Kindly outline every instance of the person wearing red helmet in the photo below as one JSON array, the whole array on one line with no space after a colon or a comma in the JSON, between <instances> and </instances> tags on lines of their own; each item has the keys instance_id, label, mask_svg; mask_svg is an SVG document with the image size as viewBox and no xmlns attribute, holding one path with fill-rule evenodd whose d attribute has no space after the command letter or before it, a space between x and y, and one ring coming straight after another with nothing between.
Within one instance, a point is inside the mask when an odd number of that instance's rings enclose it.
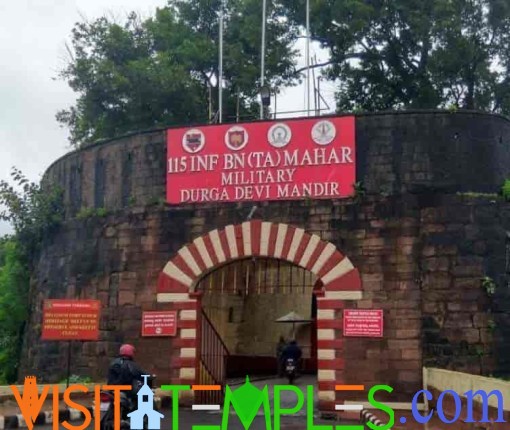
<instances>
[{"instance_id":1,"label":"person wearing red helmet","mask_svg":"<svg viewBox=\"0 0 510 430\"><path fill-rule=\"evenodd\" d=\"M137 365L134 360L134 356L136 351L134 346L129 344L123 344L120 348L118 356L111 363L108 373L107 384L110 385L131 385L133 389L130 394L130 398L136 398L136 393L138 386L144 382L142 375L149 375Z\"/></svg>"}]
</instances>

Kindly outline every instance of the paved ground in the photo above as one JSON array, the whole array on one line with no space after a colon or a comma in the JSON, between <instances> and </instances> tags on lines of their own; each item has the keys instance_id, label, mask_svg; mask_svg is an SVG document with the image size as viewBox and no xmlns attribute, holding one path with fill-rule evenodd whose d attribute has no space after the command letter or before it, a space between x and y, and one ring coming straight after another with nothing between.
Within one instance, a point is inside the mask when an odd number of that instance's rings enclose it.
<instances>
[{"instance_id":1,"label":"paved ground","mask_svg":"<svg viewBox=\"0 0 510 430\"><path fill-rule=\"evenodd\" d=\"M162 412L165 416L161 426L161 430L191 430L194 426L201 425L220 426L223 418L223 411L194 411L190 409L179 409L179 428L172 428L172 411L165 408ZM281 418L280 430L293 430L307 429L306 402L300 411L291 417L285 416ZM284 379L270 379L256 380L254 376L252 384L261 390L266 384L270 385L269 393L271 409L274 402L272 384L286 385L289 383ZM296 405L297 397L294 392L283 391L281 401L281 408L292 408ZM301 389L306 394L306 387L310 385L316 386L316 376L302 376L295 381L295 385ZM15 401L6 401L0 407L0 413L7 415L20 413ZM232 408L229 417L228 430L245 430ZM264 414L261 409L249 429L254 430L266 429ZM321 424L330 426L319 430L334 430L334 426L343 424L337 421L314 419L314 424ZM234 390L244 383L246 379L241 379L234 381L229 381L232 389ZM92 396L87 399L80 399L79 404L92 405ZM51 400L44 405L43 410L52 410ZM52 425L47 426L38 426L34 429L51 430ZM271 421L272 430L279 430L274 427L273 417ZM72 426L79 426L81 422L73 422ZM317 393L315 388L314 399L317 403ZM92 422L88 429L93 430L94 426ZM349 424L359 424L357 421ZM65 428L60 424L61 429ZM62 403L62 407L66 406Z\"/></svg>"},{"instance_id":2,"label":"paved ground","mask_svg":"<svg viewBox=\"0 0 510 430\"><path fill-rule=\"evenodd\" d=\"M10 399L3 401L0 405L0 416L9 416L21 413L18 405L15 400ZM52 399L44 401L41 411L48 411L53 410ZM87 406L92 404L92 397L90 396L83 399L77 399L76 401ZM63 401L59 401L60 405L59 409L63 410L68 407Z\"/></svg>"},{"instance_id":3,"label":"paved ground","mask_svg":"<svg viewBox=\"0 0 510 430\"><path fill-rule=\"evenodd\" d=\"M510 423L500 424L495 424L491 427L483 424L468 424L460 422L449 424L442 423L436 415L428 425L418 424L410 412L395 411L395 423L392 430L471 430L475 429L510 430ZM193 411L189 409L180 409L179 414L179 425L176 429L172 427L172 414L170 408L162 411L165 416L160 430L191 430L193 426L204 425L217 426L221 424L223 411ZM272 428L272 430L310 430L307 425L306 408L306 403L300 412L291 417L282 417L280 429ZM314 417L314 424L326 426L322 428L313 430L334 430L336 426L348 424L359 426L359 422L345 422L322 420ZM10 415L20 413L15 401L9 400L0 405L0 415ZM281 408L291 408L295 406L297 398L294 393L286 391L282 393ZM316 378L312 376L303 376L294 383L305 392L308 385L316 385ZM272 384L286 385L287 381L283 379L266 379L264 380L253 380L252 384L261 389L265 384ZM261 410L250 427L250 430L261 430L266 429L263 411ZM229 421L229 430L245 430L232 409ZM229 381L233 390L244 383L244 378L236 381ZM376 414L384 425L389 418L379 410ZM92 405L92 396L88 399L79 399L79 404ZM51 400L44 405L43 410L52 410ZM52 426L38 426L34 429L52 430ZM270 403L273 407L273 391L270 387ZM406 422L401 424L400 420L404 415ZM317 393L315 389L314 399L317 403ZM79 426L80 422L73 422L73 426ZM94 430L93 423L88 429ZM66 406L61 402L61 408Z\"/></svg>"},{"instance_id":4,"label":"paved ground","mask_svg":"<svg viewBox=\"0 0 510 430\"><path fill-rule=\"evenodd\" d=\"M161 430L192 430L193 426L202 425L218 426L221 425L222 416L218 414L213 414L202 411L183 410L179 411L179 423L178 427L172 427L172 418L170 410L162 410L165 417L161 424ZM307 430L306 418L302 417L289 417L282 418L280 430ZM228 430L245 430L238 418L234 415L231 415L228 424ZM257 416L248 430L266 430L264 417ZM336 421L315 420L313 424L320 424L333 426L329 428L323 428L320 430L334 430L335 425L347 424ZM52 430L52 426L41 426L34 429L48 430ZM94 426L90 425L86 430L94 430ZM272 430L277 430L274 425L272 421L271 424ZM78 425L81 424L77 422L72 425ZM65 428L61 425L61 429Z\"/></svg>"},{"instance_id":5,"label":"paved ground","mask_svg":"<svg viewBox=\"0 0 510 430\"><path fill-rule=\"evenodd\" d=\"M10 385L0 385L0 396L11 396L12 394L12 390ZM58 385L60 390L62 391L66 388L66 384L55 384ZM22 385L16 385L16 386L20 392L22 392L24 387L23 383ZM38 390L39 394L43 389L43 385L38 385ZM88 386L91 384L85 384L84 385Z\"/></svg>"},{"instance_id":6,"label":"paved ground","mask_svg":"<svg viewBox=\"0 0 510 430\"><path fill-rule=\"evenodd\" d=\"M276 384L281 385L288 385L288 380L281 378L267 378L259 380L254 376L252 384L261 390L266 384L269 385L269 396L270 404L273 405L273 391L272 386ZM9 399L0 403L0 415L6 416L20 413L18 405L14 399ZM295 406L297 402L297 398L294 393L287 391L282 391L281 408L291 408ZM297 379L294 385L300 388L306 394L306 387L310 385L316 386L316 377L305 375ZM81 404L91 407L93 400L93 393L89 393L76 400ZM228 381L233 391L243 384L246 379L239 379ZM41 410L53 410L51 395L49 395L49 400L45 401L43 408ZM305 416L306 410L306 403L298 416ZM315 404L317 402L318 394L315 388L314 395ZM66 404L61 400L60 408L65 410Z\"/></svg>"},{"instance_id":7,"label":"paved ground","mask_svg":"<svg viewBox=\"0 0 510 430\"><path fill-rule=\"evenodd\" d=\"M306 417L306 399L307 387L311 385L314 386L314 409L317 409L318 398L317 385L317 380L316 376L307 375L303 375L296 380L293 385L301 389L301 391L304 395L305 402L301 410L295 414L298 417ZM269 385L269 398L271 406L274 404L274 401L272 385L288 385L288 381L284 378L275 378L267 380L255 380L251 383L261 390L266 384ZM283 391L280 401L280 407L286 409L293 408L296 406L298 399L296 394L289 391ZM238 388L237 386L233 386L232 389Z\"/></svg>"}]
</instances>

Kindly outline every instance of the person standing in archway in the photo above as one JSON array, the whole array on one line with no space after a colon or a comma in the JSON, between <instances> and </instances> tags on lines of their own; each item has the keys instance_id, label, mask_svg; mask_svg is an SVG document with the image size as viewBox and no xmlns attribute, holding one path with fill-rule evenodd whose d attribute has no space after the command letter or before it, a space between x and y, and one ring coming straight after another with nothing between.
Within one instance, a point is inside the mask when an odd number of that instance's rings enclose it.
<instances>
[{"instance_id":1,"label":"person standing in archway","mask_svg":"<svg viewBox=\"0 0 510 430\"><path fill-rule=\"evenodd\" d=\"M277 372L279 377L283 377L283 366L282 353L286 346L286 344L285 340L283 336L280 336L279 340L276 347L277 370Z\"/></svg>"}]
</instances>

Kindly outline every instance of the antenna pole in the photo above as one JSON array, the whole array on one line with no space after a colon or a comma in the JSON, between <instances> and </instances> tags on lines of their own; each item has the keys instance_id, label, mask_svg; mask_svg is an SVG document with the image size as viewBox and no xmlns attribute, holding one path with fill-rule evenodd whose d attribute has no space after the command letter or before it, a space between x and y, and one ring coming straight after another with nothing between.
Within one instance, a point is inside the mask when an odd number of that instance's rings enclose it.
<instances>
[{"instance_id":1,"label":"antenna pole","mask_svg":"<svg viewBox=\"0 0 510 430\"><path fill-rule=\"evenodd\" d=\"M321 77L320 75L317 79L317 95L318 111L317 115L320 115L321 109L321 92L320 87Z\"/></svg>"},{"instance_id":2,"label":"antenna pole","mask_svg":"<svg viewBox=\"0 0 510 430\"><path fill-rule=\"evenodd\" d=\"M315 115L318 115L317 110L317 93L315 77L315 71L316 70L312 69L313 91L314 99L314 105ZM315 56L312 61L312 65L313 63L314 67L317 62Z\"/></svg>"},{"instance_id":3,"label":"antenna pole","mask_svg":"<svg viewBox=\"0 0 510 430\"><path fill-rule=\"evenodd\" d=\"M305 53L306 57L307 77L307 83L306 88L307 94L306 98L307 104L307 116L311 115L310 114L310 60L309 55L310 33L310 21L309 0L306 0L306 46Z\"/></svg>"},{"instance_id":4,"label":"antenna pole","mask_svg":"<svg viewBox=\"0 0 510 430\"><path fill-rule=\"evenodd\" d=\"M218 80L219 102L219 123L222 124L223 114L223 105L222 94L223 72L223 18L224 0L221 0L220 4L219 25L219 76Z\"/></svg>"},{"instance_id":5,"label":"antenna pole","mask_svg":"<svg viewBox=\"0 0 510 430\"><path fill-rule=\"evenodd\" d=\"M263 0L262 9L262 27L261 50L261 70L260 87L263 88L265 83L265 47L266 15L266 0ZM261 97L260 112L260 119L264 119L264 108Z\"/></svg>"}]
</instances>

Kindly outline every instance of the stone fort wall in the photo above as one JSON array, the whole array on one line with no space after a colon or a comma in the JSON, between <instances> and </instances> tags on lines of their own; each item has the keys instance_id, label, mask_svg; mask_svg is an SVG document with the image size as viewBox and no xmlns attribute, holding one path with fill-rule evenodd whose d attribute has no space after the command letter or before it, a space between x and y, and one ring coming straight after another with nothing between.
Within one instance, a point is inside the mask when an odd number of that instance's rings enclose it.
<instances>
[{"instance_id":1,"label":"stone fort wall","mask_svg":"<svg viewBox=\"0 0 510 430\"><path fill-rule=\"evenodd\" d=\"M357 199L259 203L252 219L291 224L334 244L360 271L364 298L346 303L347 307L380 308L386 312L383 339L343 339L343 357L336 357L335 373L344 383L361 384L387 383L395 388L391 400L406 399L421 387L421 366L427 365L481 373L502 373L510 365L510 332L509 257L510 205L491 195L476 195L472 193L496 193L510 172L510 121L502 117L472 112L453 113L436 111L359 115L356 120L357 181L362 182L367 193ZM158 129L109 141L69 154L56 161L45 173L46 184L60 184L65 190L66 222L44 245L32 284L30 325L25 337L20 376L35 373L41 382L62 379L66 369L67 343L40 342L42 299L47 298L99 298L105 307L101 320L101 341L73 343L72 373L101 378L121 342L130 341L138 347L141 365L157 373L162 384L175 377L179 346L171 339L140 338L141 311L166 307L156 302L156 283L161 270L179 248L214 229L245 222L254 205L249 203L165 206L166 134ZM483 277L490 277L497 287L493 295L484 287ZM90 211L104 207L106 213Z\"/></svg>"}]
</instances>

